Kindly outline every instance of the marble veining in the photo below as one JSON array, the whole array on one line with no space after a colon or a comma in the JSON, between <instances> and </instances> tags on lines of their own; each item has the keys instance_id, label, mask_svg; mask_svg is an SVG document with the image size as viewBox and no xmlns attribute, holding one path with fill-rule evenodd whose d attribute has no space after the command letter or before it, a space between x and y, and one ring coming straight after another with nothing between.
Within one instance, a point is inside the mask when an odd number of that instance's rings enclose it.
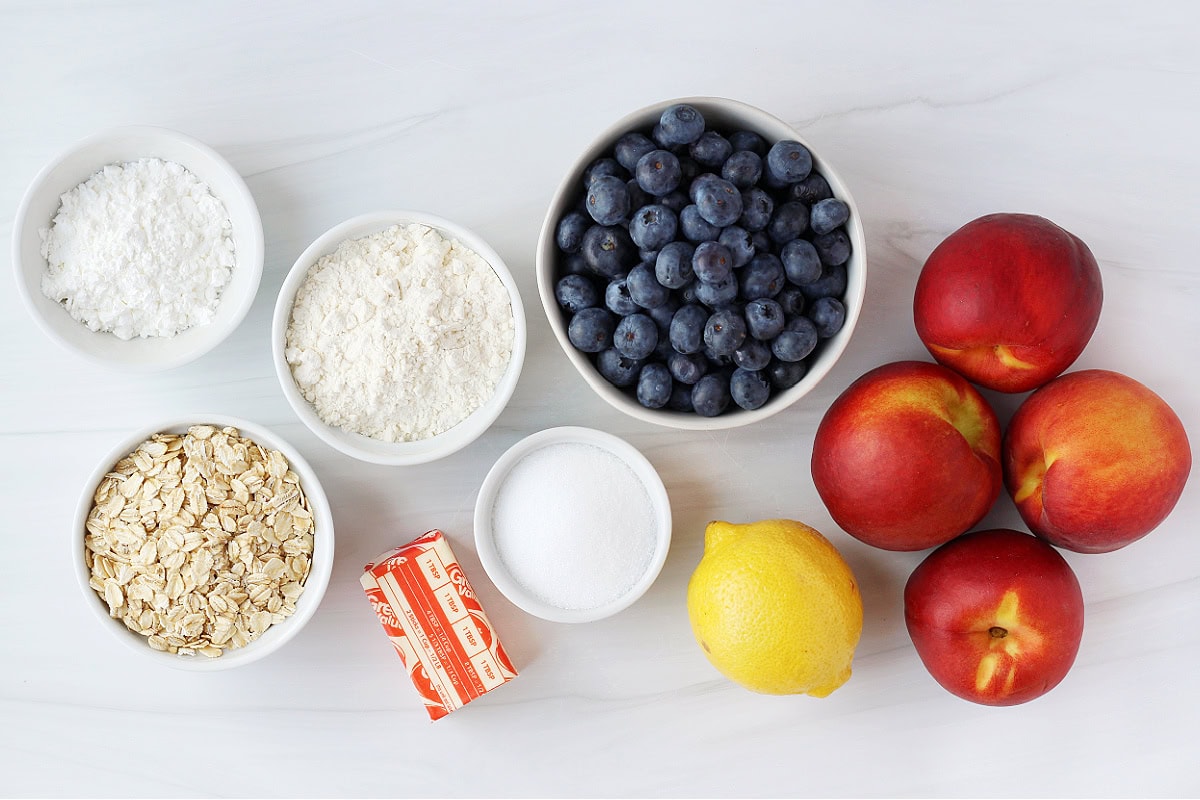
<instances>
[{"instance_id":1,"label":"marble veining","mask_svg":"<svg viewBox=\"0 0 1200 800\"><path fill-rule=\"evenodd\" d=\"M182 130L221 151L246 178L262 213L267 250L262 285L249 315L232 337L203 359L164 374L124 376L76 359L43 336L18 301L11 269L0 292L0 494L7 514L0 571L0 791L4 796L543 796L1195 796L1200 594L1200 498L1193 479L1172 516L1147 538L1108 556L1066 555L1081 581L1088 615L1079 659L1065 681L1042 699L1009 710L978 707L949 696L924 671L904 629L900 591L922 554L875 551L836 529L807 472L814 432L826 407L858 375L889 360L928 357L912 329L912 289L924 258L950 231L984 212L1025 211L1046 215L1087 241L1101 265L1107 298L1095 336L1075 366L1121 370L1159 391L1200 439L1200 330L1196 318L1200 153L1200 10L1183 0L1124 7L1090 4L685 2L388 4L376 3L48 4L15 0L0 5L0 236L9 241L22 192L43 165L73 142L110 125L155 124ZM736 97L792 123L834 165L858 201L868 242L868 291L861 322L842 360L805 401L753 427L715 433L682 433L628 419L594 396L560 351L539 304L532 260L543 214L564 170L600 129L641 105L690 94ZM272 427L312 462L332 502L338 540L331 587L309 627L275 656L220 674L170 673L134 658L91 618L70 571L71 514L88 472L119 437L150 420L192 411L230 413ZM299 423L281 395L269 355L270 318L282 277L311 240L351 215L407 207L450 217L485 237L513 269L530 322L523 378L498 423L470 447L431 465L397 469L358 463L322 444ZM521 613L490 584L475 554L471 524L475 494L492 462L521 437L551 425L590 425L628 439L658 468L673 502L674 543L659 580L635 606L610 619L572 627ZM755 696L719 677L691 638L684 595L709 519L747 520L789 515L828 533L862 584L867 619L850 681L827 699ZM436 725L429 722L357 585L365 561L435 525L445 531L522 675ZM1022 527L1013 505L1003 497L980 527ZM1004 422L1022 398L987 394Z\"/></svg>"}]
</instances>

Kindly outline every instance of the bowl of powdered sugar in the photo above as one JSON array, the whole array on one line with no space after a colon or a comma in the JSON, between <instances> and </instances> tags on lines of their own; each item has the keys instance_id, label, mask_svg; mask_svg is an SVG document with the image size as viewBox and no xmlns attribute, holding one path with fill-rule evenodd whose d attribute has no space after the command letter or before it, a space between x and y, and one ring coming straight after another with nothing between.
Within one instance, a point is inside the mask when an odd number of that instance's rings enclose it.
<instances>
[{"instance_id":1,"label":"bowl of powdered sugar","mask_svg":"<svg viewBox=\"0 0 1200 800\"><path fill-rule=\"evenodd\" d=\"M19 291L40 327L54 340L85 358L117 368L146 371L168 369L196 359L220 343L240 324L251 306L261 278L264 248L261 221L254 199L238 172L209 146L175 131L145 125L112 129L85 139L48 164L30 185L19 208L13 236L13 258Z\"/></svg>"},{"instance_id":2,"label":"bowl of powdered sugar","mask_svg":"<svg viewBox=\"0 0 1200 800\"><path fill-rule=\"evenodd\" d=\"M608 617L632 605L649 589L661 571L670 547L672 518L668 494L655 468L636 448L620 438L598 430L580 427L556 427L532 434L511 447L496 462L481 485L474 512L474 528L478 557L495 586L513 603L532 615L555 622L589 622Z\"/></svg>"},{"instance_id":3,"label":"bowl of powdered sugar","mask_svg":"<svg viewBox=\"0 0 1200 800\"><path fill-rule=\"evenodd\" d=\"M272 329L273 357L283 392L300 419L323 441L346 454L368 462L391 465L420 464L452 454L478 438L504 410L520 375L526 344L525 314L515 281L499 255L478 235L448 220L421 212L391 211L366 214L333 227L305 250L286 277L277 300Z\"/></svg>"}]
</instances>

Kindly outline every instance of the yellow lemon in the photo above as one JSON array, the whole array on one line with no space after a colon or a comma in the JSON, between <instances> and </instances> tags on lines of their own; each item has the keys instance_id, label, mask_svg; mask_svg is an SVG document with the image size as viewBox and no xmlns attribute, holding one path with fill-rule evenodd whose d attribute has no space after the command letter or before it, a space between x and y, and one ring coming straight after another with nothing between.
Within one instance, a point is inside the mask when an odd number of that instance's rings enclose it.
<instances>
[{"instance_id":1,"label":"yellow lemon","mask_svg":"<svg viewBox=\"0 0 1200 800\"><path fill-rule=\"evenodd\" d=\"M797 521L776 519L743 524L715 521L706 526L704 555L689 582L687 600L693 633L711 663L727 678L753 691L769 694L805 694L824 698L850 678L852 658L862 631L863 613L861 597L856 579L838 550L818 531Z\"/></svg>"}]
</instances>

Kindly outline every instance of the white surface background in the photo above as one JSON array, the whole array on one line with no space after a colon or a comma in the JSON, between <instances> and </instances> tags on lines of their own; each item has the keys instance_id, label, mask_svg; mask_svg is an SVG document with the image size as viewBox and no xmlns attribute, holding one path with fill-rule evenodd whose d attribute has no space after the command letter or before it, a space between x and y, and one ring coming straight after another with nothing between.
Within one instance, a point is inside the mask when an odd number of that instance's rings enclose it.
<instances>
[{"instance_id":1,"label":"white surface background","mask_svg":"<svg viewBox=\"0 0 1200 800\"><path fill-rule=\"evenodd\" d=\"M1003 710L974 706L943 692L923 670L903 628L900 589L921 555L874 551L836 529L814 491L808 469L813 432L825 408L858 374L890 360L927 357L912 329L911 296L921 262L946 234L984 212L1042 213L1086 240L1101 263L1107 297L1098 329L1076 367L1108 367L1137 377L1168 400L1200 441L1200 266L1200 8L1192 4L888 4L711 2L570 4L6 3L0 8L0 235L7 243L21 193L42 165L79 138L118 123L171 126L213 145L243 173L260 206L266 235L266 273L252 312L232 338L201 360L162 375L125 377L82 362L44 338L18 302L10 269L0 277L0 486L5 546L0 578L0 794L15 795L191 796L640 795L1194 795L1200 792L1196 753L1200 492L1194 477L1173 515L1151 536L1113 555L1068 557L1083 585L1088 621L1076 666L1060 687L1033 703ZM868 238L869 286L863 319L842 361L809 399L764 423L725 434L682 433L625 419L592 395L556 346L537 300L532 259L542 215L563 170L598 130L633 109L665 98L709 94L742 99L792 122L846 178L859 203ZM166 671L129 654L87 610L69 568L70 516L88 470L120 436L155 419L195 409L250 417L290 439L314 464L334 505L338 554L331 587L313 622L280 653L222 675ZM268 326L276 291L293 260L318 234L347 217L392 206L422 209L460 221L489 240L517 275L530 315L530 347L523 377L508 410L480 441L442 462L415 468L372 467L343 457L308 434L286 405L269 362ZM494 459L525 434L558 424L586 424L626 437L659 468L675 506L675 541L662 576L643 600L614 619L576 627L543 622L521 613L493 589L475 558L470 519L476 490ZM863 584L867 620L851 681L827 699L755 696L719 678L690 637L683 594L709 518L798 517L829 533ZM429 723L356 582L364 560L435 525L446 530L522 674L515 682L437 724ZM1010 502L1003 498L984 524L1020 526ZM1020 398L990 395L1005 420Z\"/></svg>"}]
</instances>

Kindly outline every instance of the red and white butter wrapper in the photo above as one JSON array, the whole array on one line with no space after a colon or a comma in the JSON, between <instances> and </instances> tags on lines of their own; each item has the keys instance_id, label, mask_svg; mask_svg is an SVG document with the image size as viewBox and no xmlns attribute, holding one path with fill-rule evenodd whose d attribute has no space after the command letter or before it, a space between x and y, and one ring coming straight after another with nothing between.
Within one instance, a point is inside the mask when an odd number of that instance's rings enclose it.
<instances>
[{"instance_id":1,"label":"red and white butter wrapper","mask_svg":"<svg viewBox=\"0 0 1200 800\"><path fill-rule=\"evenodd\" d=\"M384 553L367 565L360 580L383 628L407 670L432 720L437 720L518 676L442 531L434 529L407 544Z\"/></svg>"}]
</instances>

